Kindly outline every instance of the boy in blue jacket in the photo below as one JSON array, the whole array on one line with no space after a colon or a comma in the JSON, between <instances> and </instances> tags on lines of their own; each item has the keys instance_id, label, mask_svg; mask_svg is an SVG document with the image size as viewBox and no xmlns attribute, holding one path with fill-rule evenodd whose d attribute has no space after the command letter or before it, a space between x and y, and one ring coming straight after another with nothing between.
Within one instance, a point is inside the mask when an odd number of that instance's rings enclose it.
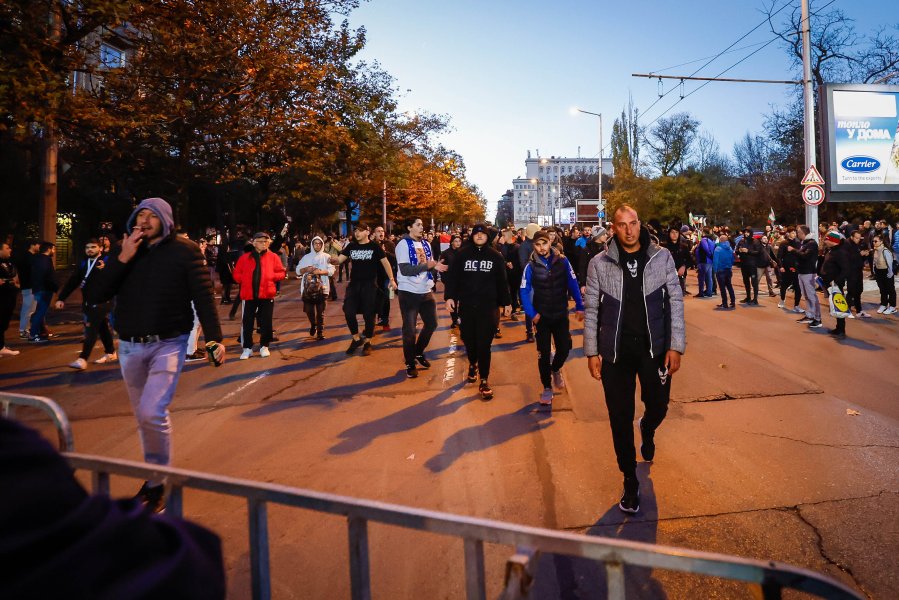
<instances>
[{"instance_id":1,"label":"boy in blue jacket","mask_svg":"<svg viewBox=\"0 0 899 600\"><path fill-rule=\"evenodd\" d=\"M735 294L732 282L732 268L734 264L734 252L726 235L721 235L715 247L713 254L713 261L712 265L721 295L722 303L716 306L723 309L735 309ZM729 292L730 300L730 305L728 305L727 294Z\"/></svg>"},{"instance_id":2,"label":"boy in blue jacket","mask_svg":"<svg viewBox=\"0 0 899 600\"><path fill-rule=\"evenodd\" d=\"M539 401L542 406L551 406L554 395L553 385L560 391L566 387L560 371L566 360L573 345L569 329L568 306L568 294L575 300L578 321L584 321L584 307L578 281L568 260L552 248L548 233L539 230L533 237L533 252L524 269L521 286L521 300L526 314L532 321L536 329L536 339L538 355L538 367L542 383L544 388ZM556 351L551 363L551 342L555 343Z\"/></svg>"}]
</instances>

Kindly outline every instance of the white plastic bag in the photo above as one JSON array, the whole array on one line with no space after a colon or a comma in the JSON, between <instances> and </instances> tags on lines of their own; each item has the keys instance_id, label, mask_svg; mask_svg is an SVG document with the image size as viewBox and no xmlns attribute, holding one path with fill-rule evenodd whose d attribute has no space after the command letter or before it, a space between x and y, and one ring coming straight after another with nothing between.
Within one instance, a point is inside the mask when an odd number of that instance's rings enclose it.
<instances>
[{"instance_id":1,"label":"white plastic bag","mask_svg":"<svg viewBox=\"0 0 899 600\"><path fill-rule=\"evenodd\" d=\"M847 300L840 288L835 285L832 285L828 290L829 297L830 315L836 318L851 318L851 314Z\"/></svg>"}]
</instances>

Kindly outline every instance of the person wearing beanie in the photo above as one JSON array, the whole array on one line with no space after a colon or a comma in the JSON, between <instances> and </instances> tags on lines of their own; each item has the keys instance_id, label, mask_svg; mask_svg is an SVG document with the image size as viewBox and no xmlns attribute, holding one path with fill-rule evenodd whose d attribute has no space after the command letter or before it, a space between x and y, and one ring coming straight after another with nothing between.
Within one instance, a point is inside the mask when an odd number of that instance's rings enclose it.
<instances>
[{"instance_id":1,"label":"person wearing beanie","mask_svg":"<svg viewBox=\"0 0 899 600\"><path fill-rule=\"evenodd\" d=\"M844 237L841 233L835 230L831 230L825 235L824 240L826 246L829 250L824 259L821 270L821 275L826 290L835 285L844 294L847 280L850 275L850 262L849 249ZM838 339L846 338L846 318L837 316L836 321L836 327L828 333Z\"/></svg>"},{"instance_id":2,"label":"person wearing beanie","mask_svg":"<svg viewBox=\"0 0 899 600\"><path fill-rule=\"evenodd\" d=\"M606 250L606 243L609 237L608 230L602 226L594 226L591 230L591 238L586 244L579 262L578 275L578 281L582 297L585 290L588 265L593 258Z\"/></svg>"},{"instance_id":3,"label":"person wearing beanie","mask_svg":"<svg viewBox=\"0 0 899 600\"><path fill-rule=\"evenodd\" d=\"M561 370L572 347L568 313L568 296L574 297L576 314L579 321L584 320L584 307L578 282L570 262L551 245L549 235L543 232L538 232L533 236L534 252L524 271L521 282L521 297L525 312L530 317L536 328L538 368L543 389L539 399L541 405L551 407L555 389L560 392L566 389ZM553 343L555 347L555 355L551 355Z\"/></svg>"},{"instance_id":4,"label":"person wearing beanie","mask_svg":"<svg viewBox=\"0 0 899 600\"><path fill-rule=\"evenodd\" d=\"M473 383L480 377L479 391L483 400L493 399L493 392L488 383L491 360L491 347L499 320L499 309L510 305L511 299L507 282L505 262L501 254L488 246L488 227L479 223L471 229L471 243L461 247L450 268L445 274L445 297L447 310L451 313L457 310L461 319L461 335L469 361L468 382Z\"/></svg>"},{"instance_id":5,"label":"person wearing beanie","mask_svg":"<svg viewBox=\"0 0 899 600\"><path fill-rule=\"evenodd\" d=\"M169 410L185 360L188 338L194 322L194 308L200 321L206 341L217 343L208 347L217 365L225 361L225 349L209 273L198 246L190 241L176 236L171 205L161 198L150 198L142 201L128 218L121 246L115 249L98 275L93 292L93 301L99 304L115 298L114 327L120 338L118 357L122 375L138 425L145 463L171 465L172 428ZM163 478L154 478L144 483L136 497L157 512L165 507Z\"/></svg>"}]
</instances>

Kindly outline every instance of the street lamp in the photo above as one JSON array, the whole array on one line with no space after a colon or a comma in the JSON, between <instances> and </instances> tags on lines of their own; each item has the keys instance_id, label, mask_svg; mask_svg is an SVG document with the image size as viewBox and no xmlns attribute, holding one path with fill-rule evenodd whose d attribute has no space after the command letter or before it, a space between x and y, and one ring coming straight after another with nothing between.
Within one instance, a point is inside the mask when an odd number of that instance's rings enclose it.
<instances>
[{"instance_id":1,"label":"street lamp","mask_svg":"<svg viewBox=\"0 0 899 600\"><path fill-rule=\"evenodd\" d=\"M597 116L599 125L599 147L598 170L598 193L600 205L604 210L605 205L603 200L602 191L602 160L603 148L602 125L602 114L584 110L577 107L572 107L570 112L573 116L582 113Z\"/></svg>"}]
</instances>

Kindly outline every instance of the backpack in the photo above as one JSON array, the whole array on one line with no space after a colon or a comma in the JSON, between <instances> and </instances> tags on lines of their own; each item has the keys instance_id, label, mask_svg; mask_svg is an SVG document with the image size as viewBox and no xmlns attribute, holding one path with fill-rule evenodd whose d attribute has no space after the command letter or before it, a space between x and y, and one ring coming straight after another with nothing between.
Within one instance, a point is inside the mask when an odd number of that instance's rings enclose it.
<instances>
[{"instance_id":1,"label":"backpack","mask_svg":"<svg viewBox=\"0 0 899 600\"><path fill-rule=\"evenodd\" d=\"M303 276L302 285L303 285L302 300L313 304L321 302L325 299L324 288L321 278L319 275L312 273L307 273Z\"/></svg>"}]
</instances>

